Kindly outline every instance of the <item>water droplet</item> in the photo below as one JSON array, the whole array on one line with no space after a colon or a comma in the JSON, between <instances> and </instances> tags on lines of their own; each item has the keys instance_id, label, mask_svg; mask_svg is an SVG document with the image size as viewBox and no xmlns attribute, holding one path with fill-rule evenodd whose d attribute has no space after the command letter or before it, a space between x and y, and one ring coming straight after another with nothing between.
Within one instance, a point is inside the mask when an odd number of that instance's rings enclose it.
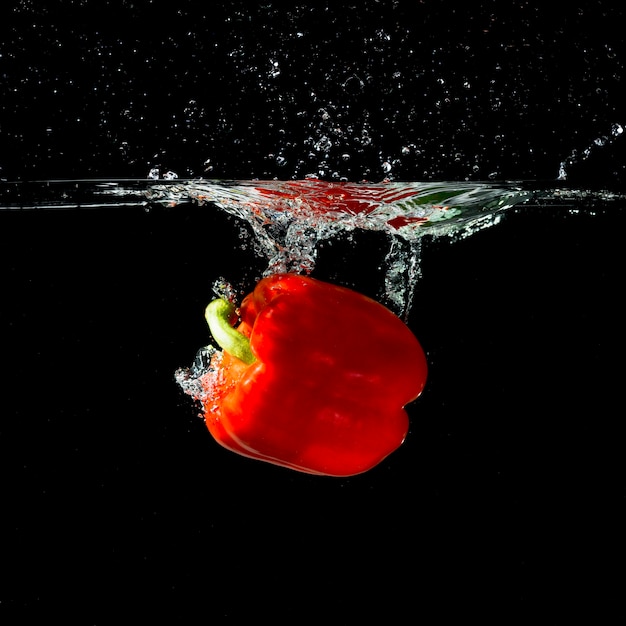
<instances>
[{"instance_id":1,"label":"water droplet","mask_svg":"<svg viewBox=\"0 0 626 626\"><path fill-rule=\"evenodd\" d=\"M271 78L276 78L280 75L281 71L279 66L279 62L271 59L270 64L270 69L268 72L268 76Z\"/></svg>"}]
</instances>

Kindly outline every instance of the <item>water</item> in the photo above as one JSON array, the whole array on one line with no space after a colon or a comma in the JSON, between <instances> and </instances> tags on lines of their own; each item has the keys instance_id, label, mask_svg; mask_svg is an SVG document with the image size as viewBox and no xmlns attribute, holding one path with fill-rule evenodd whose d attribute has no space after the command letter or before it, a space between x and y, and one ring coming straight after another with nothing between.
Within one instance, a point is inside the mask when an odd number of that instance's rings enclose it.
<instances>
[{"instance_id":1,"label":"water","mask_svg":"<svg viewBox=\"0 0 626 626\"><path fill-rule=\"evenodd\" d=\"M420 275L421 247L423 237L443 237L456 241L498 224L508 211L528 207L560 210L569 213L604 210L626 197L622 194L606 190L570 189L561 183L517 182L484 183L470 182L406 182L356 183L323 181L313 177L303 180L271 181L249 180L178 180L174 172L152 172L149 180L123 181L47 181L36 183L0 183L0 210L43 209L75 209L136 206L174 208L189 203L221 209L241 222L240 245L252 247L263 266L262 275L284 272L311 273L315 268L321 243L362 231L382 233L388 242L380 260L382 276L379 287L378 299L406 319L410 311L414 289Z\"/></svg>"},{"instance_id":2,"label":"water","mask_svg":"<svg viewBox=\"0 0 626 626\"><path fill-rule=\"evenodd\" d=\"M421 241L424 236L461 239L499 223L507 211L524 206L559 208L564 211L597 210L625 197L615 192L543 187L536 183L401 182L365 183L336 183L310 179L297 181L188 181L177 184L159 184L150 186L145 193L150 201L171 206L190 201L209 206L216 206L243 221L250 229L255 249L265 264L263 276L279 272L311 273L315 267L320 244L343 234L358 231L374 231L386 234L388 242L386 252L381 260L383 276L378 298L400 316L407 318L410 311L414 289L420 274Z\"/></svg>"},{"instance_id":3,"label":"water","mask_svg":"<svg viewBox=\"0 0 626 626\"><path fill-rule=\"evenodd\" d=\"M198 615L220 622L296 621L304 610L322 621L332 614L392 622L444 609L455 622L450 597L466 612L497 613L501 621L531 621L540 606L543 613L624 616L623 594L613 574L623 525L624 481L621 421L613 408L622 404L619 358L624 352L622 291L624 212L601 188L626 191L626 141L612 130L626 125L624 6L605 2L446 2L265 3L134 0L18 0L4 4L0 45L0 180L89 179L0 187L0 206L47 209L40 214L2 214L3 295L0 309L5 375L1 447L5 578L0 609L24 612L4 618L7 624L63 612L68 589L83 599L84 621L105 622L121 612ZM350 283L356 263L361 287L374 277L381 294L397 294L396 312L415 294L409 322L428 351L431 370L428 391L412 409L412 432L400 454L363 479L322 483L222 454L171 377L209 336L201 315L213 280L223 275L240 295L277 255L246 220L184 194L200 180L304 180L310 174L331 182L378 181L515 181L532 196L467 228L436 235L423 224L400 234L383 223L381 231L341 228L301 254L318 275ZM182 184L184 193L172 209L146 198L146 189ZM341 556L342 568L320 579L316 572ZM291 578L295 553L312 565ZM427 584L416 592L406 564ZM281 240L282 231L265 229L265 237Z\"/></svg>"},{"instance_id":4,"label":"water","mask_svg":"<svg viewBox=\"0 0 626 626\"><path fill-rule=\"evenodd\" d=\"M624 130L622 125L618 123L612 123L608 132L597 137L588 146L581 150L575 149L564 159L560 163L558 173L558 180L567 180L569 176L569 169L573 166L579 166L585 163L599 151L605 149L614 144L617 139L621 138Z\"/></svg>"},{"instance_id":5,"label":"water","mask_svg":"<svg viewBox=\"0 0 626 626\"><path fill-rule=\"evenodd\" d=\"M503 186L486 184L440 183L335 183L311 179L300 181L239 181L233 182L193 181L175 185L156 185L149 188L147 195L151 201L173 206L183 201L194 201L202 205L215 205L249 225L255 248L265 264L264 275L282 272L310 273L314 270L320 243L343 234L361 230L384 233L388 240L387 252L381 260L384 276L378 298L400 315L408 316L415 282L419 274L421 236L425 235L461 237L496 223L502 212L529 199L531 194L515 185Z\"/></svg>"},{"instance_id":6,"label":"water","mask_svg":"<svg viewBox=\"0 0 626 626\"><path fill-rule=\"evenodd\" d=\"M285 272L310 274L315 269L321 244L341 236L351 236L360 231L371 231L383 234L387 242L379 258L381 276L368 276L369 284L379 285L377 298L403 319L408 320L422 265L422 243L425 237L458 241L497 225L513 211L529 209L528 219L535 221L540 229L543 217L541 211L560 211L573 218L581 211L586 214L623 207L625 195L609 191L575 189L527 183L500 183L423 182L337 183L309 179L296 181L186 181L151 184L141 192L149 202L175 209L182 204L193 202L210 210L218 208L235 217L248 228L241 236L241 246L253 245L263 265L263 275ZM191 367L177 369L175 378L185 393L204 403L212 401L211 389L220 381L219 353L211 345L200 348ZM219 279L214 286L215 295L236 301L236 289L225 279ZM130 190L121 187L112 191L125 198ZM357 251L357 260L371 253L369 249Z\"/></svg>"}]
</instances>

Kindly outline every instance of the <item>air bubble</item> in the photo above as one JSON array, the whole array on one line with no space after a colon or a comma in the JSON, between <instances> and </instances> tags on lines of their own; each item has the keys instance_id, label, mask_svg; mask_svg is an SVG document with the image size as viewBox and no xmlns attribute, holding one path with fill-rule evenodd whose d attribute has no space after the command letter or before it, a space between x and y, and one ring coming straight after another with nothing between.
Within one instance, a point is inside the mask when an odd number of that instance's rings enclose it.
<instances>
[{"instance_id":1,"label":"air bubble","mask_svg":"<svg viewBox=\"0 0 626 626\"><path fill-rule=\"evenodd\" d=\"M316 151L321 152L328 152L332 148L333 144L331 140L327 136L323 136L313 146Z\"/></svg>"},{"instance_id":2,"label":"air bubble","mask_svg":"<svg viewBox=\"0 0 626 626\"><path fill-rule=\"evenodd\" d=\"M214 282L212 286L212 290L216 297L224 299L232 303L235 303L237 299L236 291L232 284L224 278L220 277Z\"/></svg>"}]
</instances>

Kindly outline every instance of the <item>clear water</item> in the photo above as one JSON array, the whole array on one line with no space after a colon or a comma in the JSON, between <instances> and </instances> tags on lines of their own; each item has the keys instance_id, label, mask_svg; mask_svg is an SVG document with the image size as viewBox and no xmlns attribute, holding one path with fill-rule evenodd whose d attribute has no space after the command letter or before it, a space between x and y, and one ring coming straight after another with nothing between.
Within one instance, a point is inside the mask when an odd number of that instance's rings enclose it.
<instances>
[{"instance_id":1,"label":"clear water","mask_svg":"<svg viewBox=\"0 0 626 626\"><path fill-rule=\"evenodd\" d=\"M153 239L132 227L146 251L125 237L123 252L80 272L89 242L65 231L57 243L48 224L75 224L64 216L1 220L4 239L2 326L8 341L2 430L3 518L7 546L1 611L48 615L61 607L69 589L80 596L93 624L121 611L203 614L208 621L292 621L304 608L324 622L329 612L394 622L431 608L440 611L452 594L482 610L534 615L538 604L561 616L578 589L575 611L624 615L622 592L613 576L617 534L609 532L624 503L623 452L614 407L619 405L624 310L619 301L623 218L583 233L590 221L576 211L600 210L608 200L595 184L626 191L625 118L626 8L618 2L469 2L261 3L136 0L19 0L3 4L0 51L0 180L105 179L83 194L82 185L51 184L15 199L10 188L0 206L50 208L149 206L147 187L201 178L223 180L304 180L310 174L327 181L528 181L532 197L429 245L429 229L337 234L338 238L390 242L378 252L387 267L382 291L398 298L393 310L402 310L415 283L431 297L413 308L417 336L426 333L435 377L413 416L412 433L402 454L365 479L322 484L229 458L211 447L169 389L172 371L209 335L190 302L203 301L209 267L186 280L183 254L202 259L183 237L173 242L161 220ZM453 308L473 291L456 289L475 274L453 264L461 258L472 270L514 278L535 270L533 228L554 235L554 258L542 247L541 260L560 267L517 293L513 286L500 298L497 279L483 282L487 302L474 313ZM328 563L345 554L343 571L285 577L296 551L311 562ZM277 252L241 218L243 238L233 244L258 248L260 271L269 267ZM514 269L496 254L518 235L506 227L523 223ZM321 272L333 237L300 254ZM98 233L93 255L115 252L116 225ZM111 268L137 308L121 316ZM408 562L426 575L427 585L417 594L403 573ZM499 222L504 222L450 247L446 242ZM6 225L38 223L33 236ZM485 563L484 576L466 576L475 562ZM347 576L356 581L354 594L336 584ZM283 591L278 602L254 601L274 595L277 582ZM337 533L337 522L360 529L360 533ZM177 284L167 293L158 271ZM384 554L385 570L366 565ZM70 565L60 577L54 566L60 559ZM543 219L553 207L567 218ZM206 241L215 240L231 233L207 232ZM169 243L158 257L151 243ZM241 602L241 591L252 591L251 602ZM217 536L230 550L214 550ZM180 203L196 202L183 189ZM269 228L269 243L283 234ZM123 207L114 219L123 230ZM283 541L287 532L304 541ZM392 603L403 592L410 602ZM543 299L554 283L555 297Z\"/></svg>"}]
</instances>

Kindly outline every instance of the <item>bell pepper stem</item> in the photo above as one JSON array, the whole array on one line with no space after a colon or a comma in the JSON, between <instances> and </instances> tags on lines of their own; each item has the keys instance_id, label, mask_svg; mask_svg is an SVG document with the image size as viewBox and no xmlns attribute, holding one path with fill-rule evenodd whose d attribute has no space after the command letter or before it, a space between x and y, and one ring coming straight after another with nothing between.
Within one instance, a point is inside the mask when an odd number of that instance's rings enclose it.
<instances>
[{"instance_id":1,"label":"bell pepper stem","mask_svg":"<svg viewBox=\"0 0 626 626\"><path fill-rule=\"evenodd\" d=\"M249 339L232 327L231 321L235 313L235 306L230 302L224 299L220 298L211 302L207 307L205 313L205 317L212 335L216 343L226 352L247 364L252 364L256 359L251 350Z\"/></svg>"}]
</instances>

